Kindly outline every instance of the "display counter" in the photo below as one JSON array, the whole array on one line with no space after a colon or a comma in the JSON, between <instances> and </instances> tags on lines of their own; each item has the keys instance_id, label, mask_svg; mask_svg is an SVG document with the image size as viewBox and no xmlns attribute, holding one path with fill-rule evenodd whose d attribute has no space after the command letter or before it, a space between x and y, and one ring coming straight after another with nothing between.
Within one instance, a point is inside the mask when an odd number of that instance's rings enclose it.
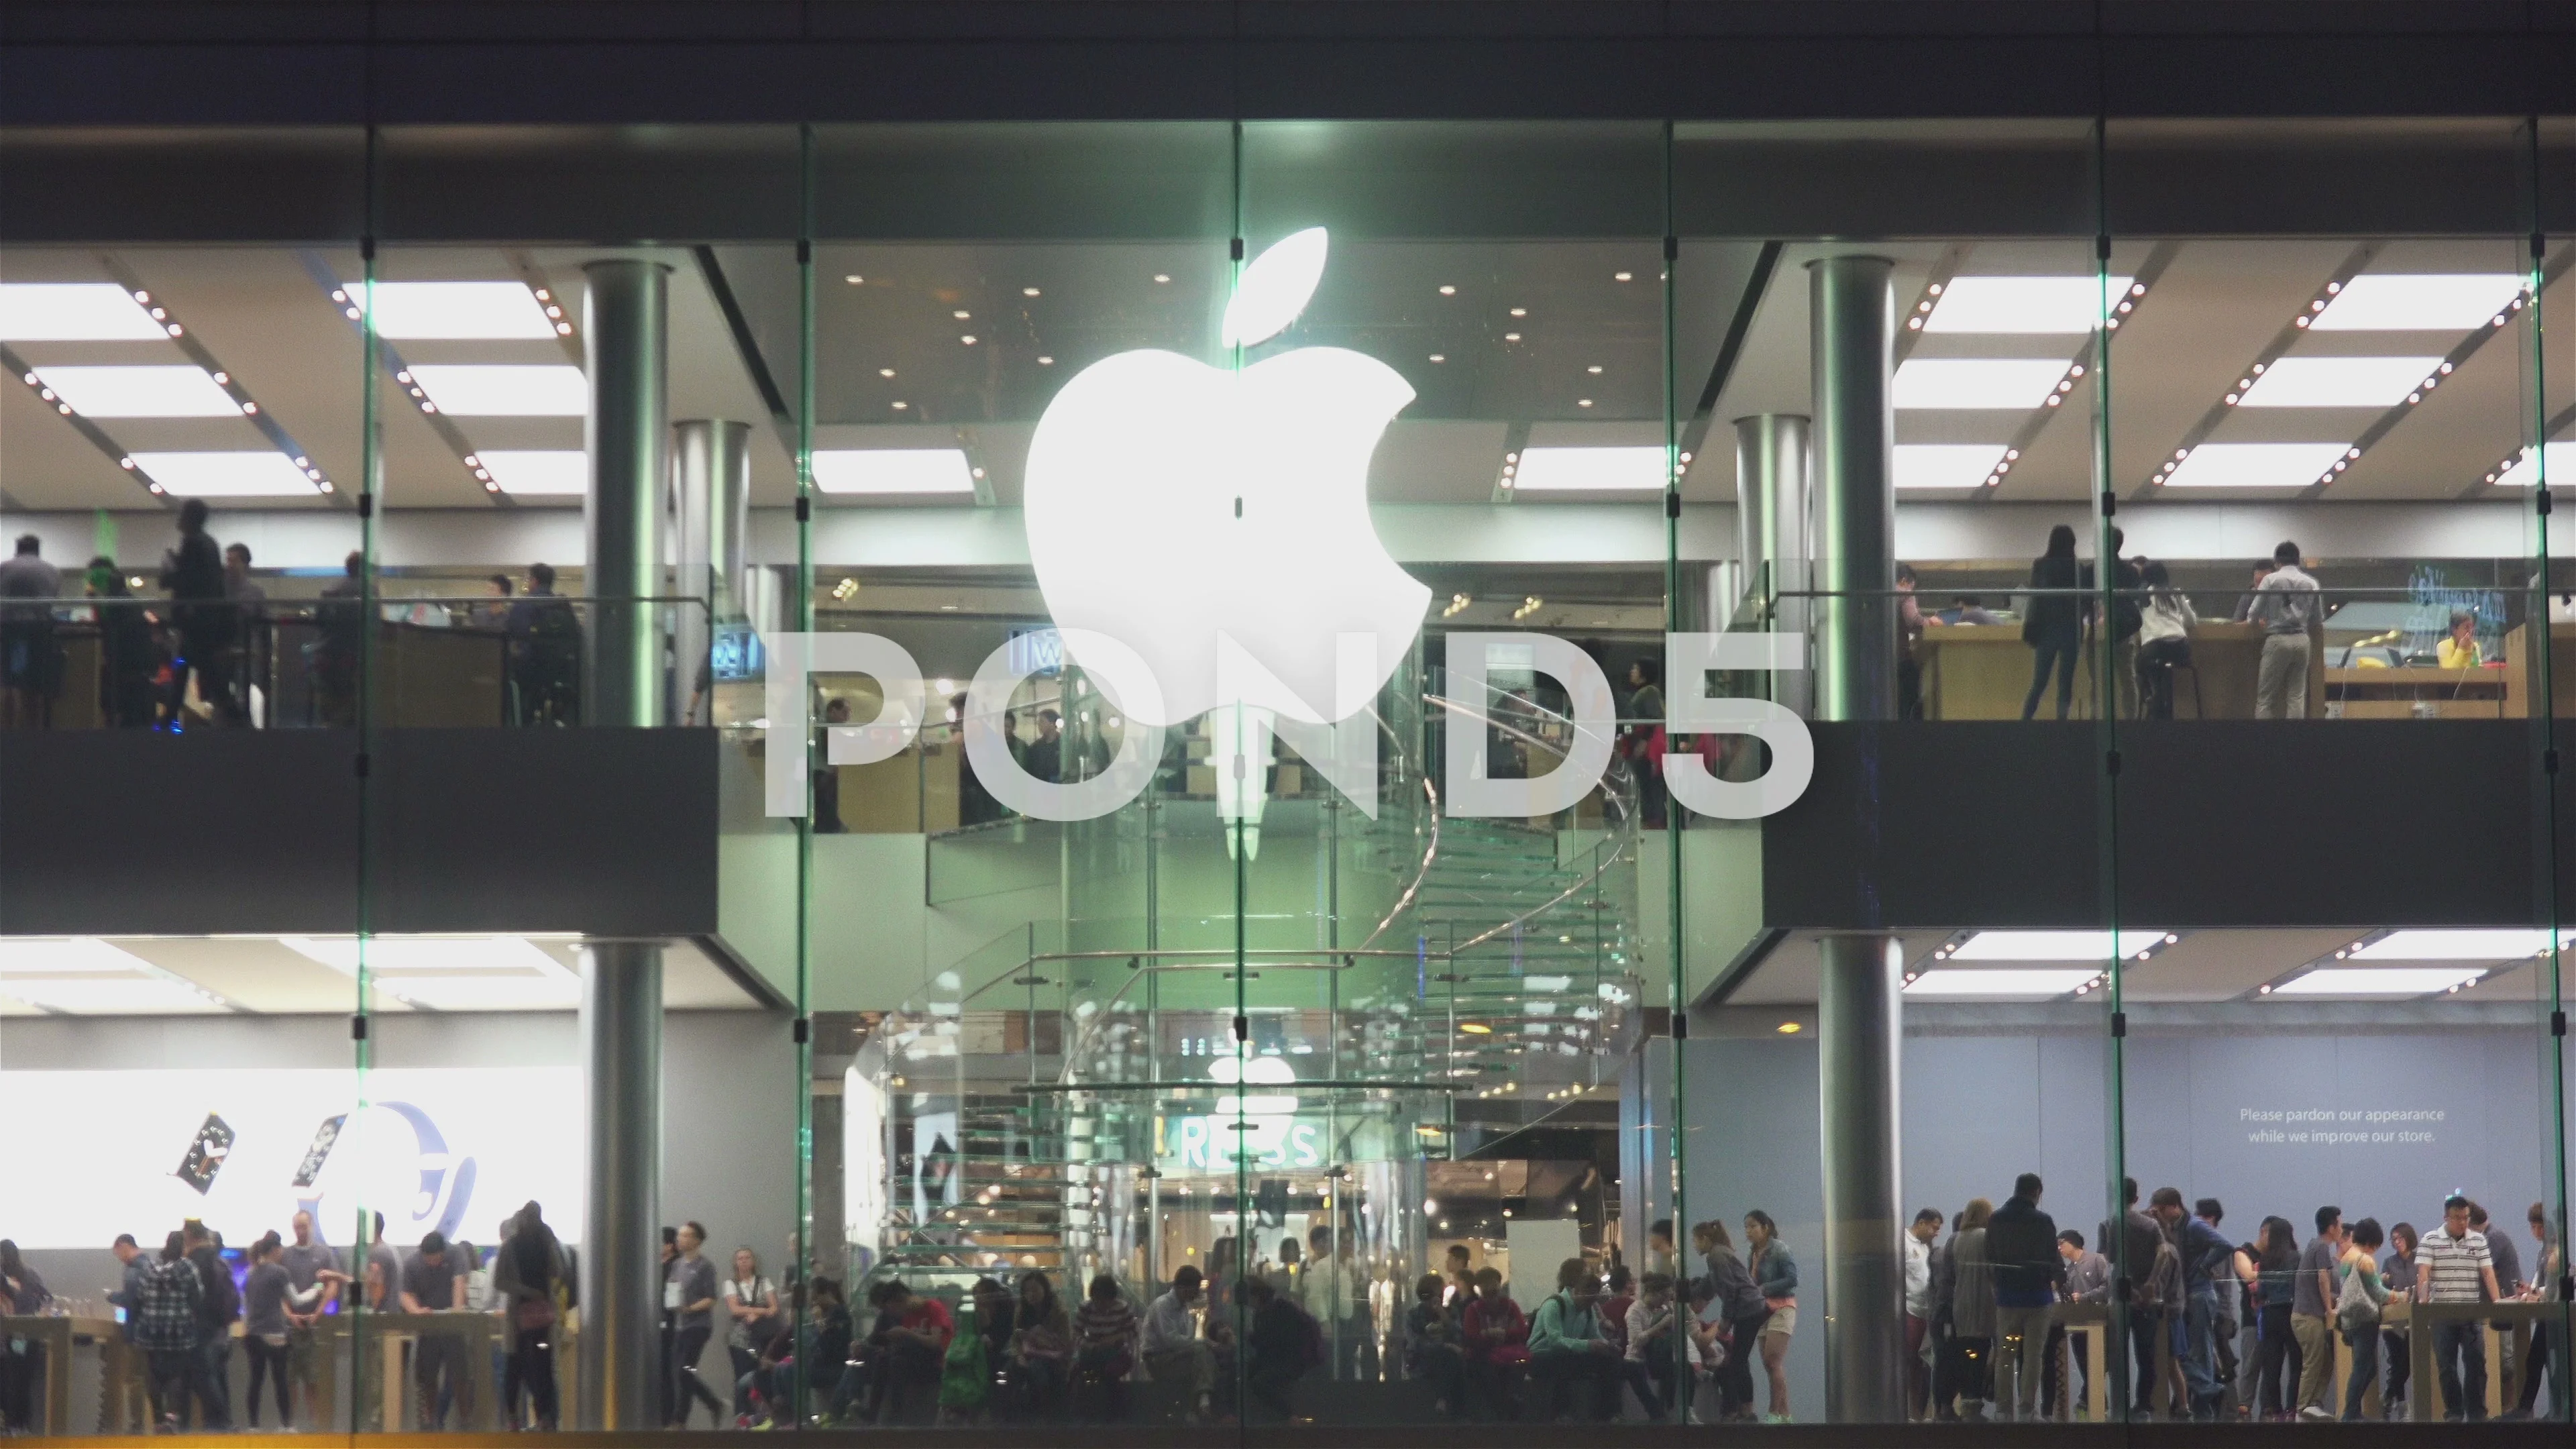
<instances>
[{"instance_id":1,"label":"display counter","mask_svg":"<svg viewBox=\"0 0 2576 1449\"><path fill-rule=\"evenodd\" d=\"M1913 648L1921 670L1925 718L1933 720L2018 720L2033 677L2033 650L2022 641L2019 623L1987 625L1929 626ZM2206 621L2191 632L2191 662L2175 671L2175 717L2253 719L2262 637L2260 626L2230 621ZM2100 687L2099 644L2090 638L2076 668L2072 718L2096 719ZM2307 717L2326 715L2326 669L2310 668ZM2053 676L2039 706L2039 718L2054 718L2056 683ZM2311 634L2316 660L2325 658L2321 642ZM2124 663L2134 657L2134 650L2122 650Z\"/></svg>"}]
</instances>

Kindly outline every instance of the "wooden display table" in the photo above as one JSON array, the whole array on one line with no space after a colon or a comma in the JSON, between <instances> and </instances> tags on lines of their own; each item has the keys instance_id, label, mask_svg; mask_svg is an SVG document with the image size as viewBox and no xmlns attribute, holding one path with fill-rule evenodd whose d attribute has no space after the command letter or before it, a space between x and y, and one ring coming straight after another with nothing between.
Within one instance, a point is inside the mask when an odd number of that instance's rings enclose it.
<instances>
[{"instance_id":1,"label":"wooden display table","mask_svg":"<svg viewBox=\"0 0 2576 1449\"><path fill-rule=\"evenodd\" d=\"M420 1429L434 1413L434 1405L415 1403L413 1375L406 1372L406 1351L433 1337L462 1341L463 1375L454 1398L461 1429L488 1432L498 1429L498 1395L492 1368L493 1352L500 1339L501 1320L496 1314L467 1310L446 1310L423 1313L369 1313L358 1316L359 1353L390 1391L380 1395L383 1423L371 1426L388 1433Z\"/></svg>"},{"instance_id":2,"label":"wooden display table","mask_svg":"<svg viewBox=\"0 0 2576 1449\"><path fill-rule=\"evenodd\" d=\"M2385 668L2330 668L2323 671L2331 714L2342 719L2457 718L2495 719L2507 716L2508 672L2500 668L2448 669L2413 667Z\"/></svg>"},{"instance_id":3,"label":"wooden display table","mask_svg":"<svg viewBox=\"0 0 2576 1449\"><path fill-rule=\"evenodd\" d=\"M2537 653L2529 623L2508 630L2504 640L2504 673L2509 679L2504 710L2506 717L2529 718L2538 695L2535 668ZM2549 626L2552 715L2559 719L2576 718L2576 624L2556 623Z\"/></svg>"},{"instance_id":4,"label":"wooden display table","mask_svg":"<svg viewBox=\"0 0 2576 1449\"><path fill-rule=\"evenodd\" d=\"M2519 1326L2552 1322L2565 1310L2561 1303L2538 1301L2516 1301L2500 1303L2412 1303L2393 1299L2383 1310L2382 1327L2408 1329L2410 1374L2407 1396L2408 1419L2423 1423L2442 1417L2440 1376L2435 1361L2433 1328L2443 1323L2476 1322L2486 1365L2485 1407L2488 1420L2499 1418L2506 1406L2500 1337L2493 1325L2498 1322ZM2535 1365L2525 1364L2522 1371L2529 1374Z\"/></svg>"},{"instance_id":5,"label":"wooden display table","mask_svg":"<svg viewBox=\"0 0 2576 1449\"><path fill-rule=\"evenodd\" d=\"M2062 1421L2073 1421L2073 1367L2076 1353L2084 1354L2087 1416L2092 1423L2102 1423L2108 1420L2108 1341L2111 1329L2108 1303L2060 1302L2052 1310L2052 1323L2067 1330L2057 1365L2060 1389L2057 1417Z\"/></svg>"},{"instance_id":6,"label":"wooden display table","mask_svg":"<svg viewBox=\"0 0 2576 1449\"><path fill-rule=\"evenodd\" d=\"M71 1384L74 1349L79 1345L94 1345L100 1359L102 1389L97 1425L101 1433L140 1433L149 1427L143 1392L143 1355L127 1345L121 1326L112 1319L47 1315L0 1315L0 1339L24 1339L42 1348L43 1377L38 1392L32 1396L42 1417L36 1433L56 1437L72 1432Z\"/></svg>"}]
</instances>

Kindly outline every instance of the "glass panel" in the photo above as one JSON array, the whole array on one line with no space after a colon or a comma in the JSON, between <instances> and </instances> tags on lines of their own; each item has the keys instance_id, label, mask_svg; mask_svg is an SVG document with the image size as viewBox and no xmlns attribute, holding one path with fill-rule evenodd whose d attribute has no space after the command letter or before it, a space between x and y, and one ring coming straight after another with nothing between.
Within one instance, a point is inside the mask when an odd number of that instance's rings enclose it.
<instances>
[{"instance_id":1,"label":"glass panel","mask_svg":"<svg viewBox=\"0 0 2576 1449\"><path fill-rule=\"evenodd\" d=\"M2185 1244L2185 1371L2203 1417L2487 1419L2531 1406L2532 1324L2564 1309L2519 1301L2538 1270L2559 1189L2562 1085L2550 1022L2554 841L2539 770L2548 737L2537 440L2548 438L2541 319L2574 252L2530 249L2532 136L2508 122L2383 122L2357 129L2203 121L2114 124L2107 189L2121 256L2158 275L2113 343L2112 491L2137 555L2141 712L2118 723L2119 773L2106 785L2123 947L2123 1131L2129 1175L2176 1198L2161 1214ZM2407 806L2405 835L2461 841L2387 876L2390 830L2354 775L2444 782ZM2477 1250L2492 1256L2500 1304L2458 1268ZM2400 1290L2373 1312L2361 1303L2375 1282ZM2310 178L2286 194L2265 178Z\"/></svg>"}]
</instances>

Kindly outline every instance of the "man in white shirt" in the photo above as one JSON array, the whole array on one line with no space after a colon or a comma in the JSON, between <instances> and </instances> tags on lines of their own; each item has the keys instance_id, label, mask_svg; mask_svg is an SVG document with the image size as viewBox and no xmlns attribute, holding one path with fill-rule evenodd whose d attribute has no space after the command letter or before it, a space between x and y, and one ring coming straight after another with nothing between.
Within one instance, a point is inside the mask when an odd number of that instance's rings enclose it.
<instances>
[{"instance_id":1,"label":"man in white shirt","mask_svg":"<svg viewBox=\"0 0 2576 1449\"><path fill-rule=\"evenodd\" d=\"M2443 1227L2424 1235L2416 1250L2417 1301L2425 1303L2475 1303L2496 1301L2500 1296L2487 1239L2470 1226L2470 1200L2456 1194L2446 1200ZM2486 1367L2481 1324L2471 1319L2447 1319L2434 1324L2433 1349L2447 1421L2485 1420Z\"/></svg>"},{"instance_id":2,"label":"man in white shirt","mask_svg":"<svg viewBox=\"0 0 2576 1449\"><path fill-rule=\"evenodd\" d=\"M1329 1342L1335 1345L1336 1377L1344 1379L1374 1378L1376 1362L1366 1288L1349 1244L1337 1244L1331 1227L1317 1227L1310 1232L1306 1267L1296 1282L1300 1305L1323 1327Z\"/></svg>"},{"instance_id":3,"label":"man in white shirt","mask_svg":"<svg viewBox=\"0 0 2576 1449\"><path fill-rule=\"evenodd\" d=\"M1939 1211L1928 1207L1918 1211L1902 1243L1905 1267L1906 1379L1910 1417L1921 1419L1928 1403L1929 1371L1923 1352L1932 1313L1931 1244L1938 1235L1944 1219Z\"/></svg>"},{"instance_id":4,"label":"man in white shirt","mask_svg":"<svg viewBox=\"0 0 2576 1449\"><path fill-rule=\"evenodd\" d=\"M1193 1417L1204 1413L1213 1380L1213 1354L1210 1345L1198 1336L1193 1310L1201 1295L1203 1276L1195 1265L1183 1265L1175 1273L1171 1288L1148 1304L1142 1333L1142 1355L1146 1368L1155 1380L1182 1384L1184 1401Z\"/></svg>"}]
</instances>

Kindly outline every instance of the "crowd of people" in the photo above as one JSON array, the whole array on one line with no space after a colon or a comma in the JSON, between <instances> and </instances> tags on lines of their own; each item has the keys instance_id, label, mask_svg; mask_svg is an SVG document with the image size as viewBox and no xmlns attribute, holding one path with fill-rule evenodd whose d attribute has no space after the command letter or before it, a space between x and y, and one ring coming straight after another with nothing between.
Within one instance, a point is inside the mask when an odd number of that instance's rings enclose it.
<instances>
[{"instance_id":1,"label":"crowd of people","mask_svg":"<svg viewBox=\"0 0 2576 1449\"><path fill-rule=\"evenodd\" d=\"M53 728L68 680L66 645L77 630L96 636L97 718L108 727L140 729L226 728L283 723L277 697L287 676L300 674L311 724L337 728L355 725L369 567L362 551L347 554L341 572L308 605L272 601L253 571L253 553L245 542L218 543L206 501L190 498L179 508L177 545L166 553L155 579L164 597L137 597L142 575L129 576L110 556L94 556L76 576L46 559L38 535L21 535L0 567L0 728ZM541 562L530 565L523 584L504 573L489 577L486 605L462 607L387 601L387 614L415 624L483 628L503 635L508 721L528 725L579 724L582 626L573 608L555 592L556 570Z\"/></svg>"},{"instance_id":2,"label":"crowd of people","mask_svg":"<svg viewBox=\"0 0 2576 1449\"><path fill-rule=\"evenodd\" d=\"M492 1314L504 1420L512 1426L554 1427L558 1416L553 1331L576 1297L570 1256L532 1201L505 1221L499 1246L486 1250L432 1231L407 1255L383 1240L383 1216L374 1215L371 1244L352 1260L320 1240L312 1213L296 1212L286 1236L271 1230L245 1248L228 1247L220 1233L192 1218L148 1249L132 1234L120 1234L111 1246L121 1266L119 1285L107 1295L140 1362L149 1417L158 1432L258 1430L267 1404L279 1431L322 1421L335 1357L331 1327L342 1313L424 1315L462 1312ZM423 1324L405 1347L420 1426L434 1430L473 1418L476 1376L468 1371L467 1336ZM34 1427L34 1388L46 1373L39 1346L12 1345L0 1363L0 1411L13 1431ZM55 1296L12 1243L0 1240L0 1298L17 1314L45 1313ZM367 1417L397 1418L381 1384L371 1384ZM237 1346L247 1362L247 1392L236 1406L231 1365Z\"/></svg>"},{"instance_id":3,"label":"crowd of people","mask_svg":"<svg viewBox=\"0 0 2576 1449\"><path fill-rule=\"evenodd\" d=\"M2511 1234L2466 1196L2450 1196L2434 1229L2345 1217L2334 1205L2314 1210L2315 1232L2303 1248L2289 1219L2266 1216L2250 1240L2234 1242L2222 1231L2224 1205L2206 1196L2187 1207L2179 1188L2156 1188L2141 1208L2134 1179L2125 1183L2123 1212L2088 1238L2043 1211L2041 1179L2024 1173L2001 1207L1979 1197L1947 1217L1930 1207L1916 1213L1905 1242L1909 1412L1938 1420L2058 1416L2061 1394L2085 1391L2064 1381L2062 1303L2125 1304L2132 1414L2201 1420L2361 1420L2374 1386L2383 1418L2409 1417L2411 1323L2387 1312L2390 1301L2472 1305L2555 1299L2566 1265L2541 1203L2524 1215L2533 1246L2529 1273ZM2567 1350L2560 1327L2499 1320L2508 1418L2532 1418L2545 1380L2561 1415L2569 1388ZM2430 1325L2443 1418L2485 1419L2489 1368L2480 1321L2445 1316ZM2345 1374L2340 1404L2334 1400L2339 1349ZM2122 1345L2110 1346L2116 1387Z\"/></svg>"}]
</instances>

